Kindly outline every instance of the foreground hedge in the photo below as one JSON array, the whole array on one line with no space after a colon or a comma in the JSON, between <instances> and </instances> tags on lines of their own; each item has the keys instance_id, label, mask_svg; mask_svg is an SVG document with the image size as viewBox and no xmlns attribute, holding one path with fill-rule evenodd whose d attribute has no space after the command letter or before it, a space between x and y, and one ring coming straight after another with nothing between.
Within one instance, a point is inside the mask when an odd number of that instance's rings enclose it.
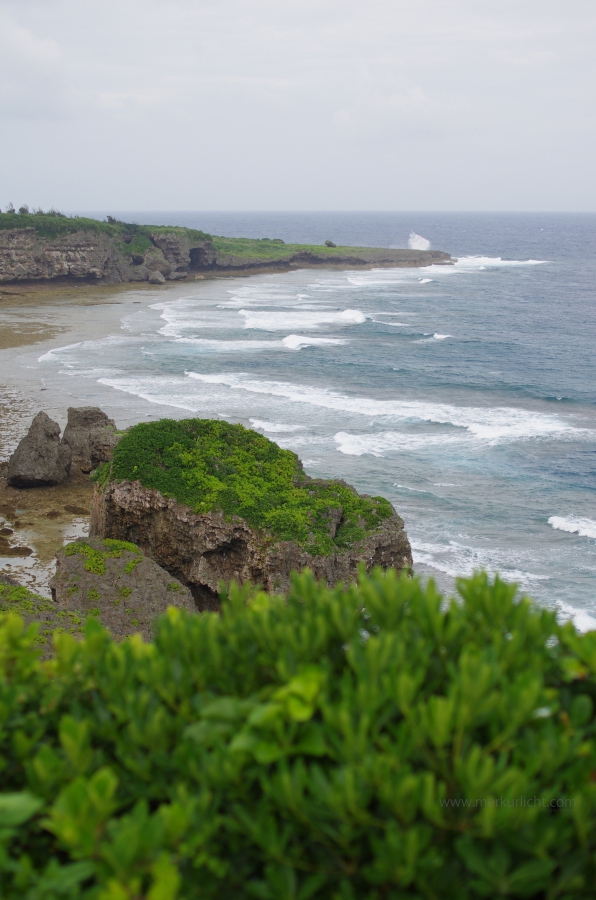
<instances>
[{"instance_id":1,"label":"foreground hedge","mask_svg":"<svg viewBox=\"0 0 596 900\"><path fill-rule=\"evenodd\" d=\"M286 900L401 900L407 898L592 898L596 891L596 751L594 737L596 634L578 635L570 624L559 629L552 613L533 611L527 601L516 602L514 588L480 574L458 585L464 603L444 602L432 587L389 573L362 579L358 586L328 591L303 574L286 600L233 587L221 613L192 616L173 609L157 623L155 644L145 646L138 637L116 645L92 618L82 644L66 633L56 637L56 660L40 664L32 635L13 614L0 624L0 896L4 898L124 900L190 898Z\"/></svg>"}]
</instances>

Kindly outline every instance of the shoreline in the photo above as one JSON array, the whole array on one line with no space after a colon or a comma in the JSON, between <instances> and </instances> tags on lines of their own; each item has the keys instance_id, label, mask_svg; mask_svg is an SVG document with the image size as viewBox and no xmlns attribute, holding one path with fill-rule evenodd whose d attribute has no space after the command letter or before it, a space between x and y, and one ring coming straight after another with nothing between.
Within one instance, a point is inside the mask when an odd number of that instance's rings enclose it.
<instances>
[{"instance_id":1,"label":"shoreline","mask_svg":"<svg viewBox=\"0 0 596 900\"><path fill-rule=\"evenodd\" d=\"M133 423L124 409L119 408L117 392L104 388L101 397L88 399L40 377L39 357L57 347L118 333L124 317L156 302L169 293L179 295L181 285L158 286L131 284L97 286L71 285L46 284L39 286L12 285L0 287L0 310L4 317L0 334L0 576L8 576L32 591L50 597L48 583L55 570L55 555L60 546L88 533L93 487L88 476L76 474L58 486L21 489L10 487L6 484L7 461L37 413L42 409L64 429L68 406L99 405L124 428Z\"/></svg>"},{"instance_id":2,"label":"shoreline","mask_svg":"<svg viewBox=\"0 0 596 900\"><path fill-rule=\"evenodd\" d=\"M0 536L0 574L8 575L33 590L49 596L48 582L54 571L54 555L61 545L87 533L93 489L89 476L76 476L53 488L29 489L9 488L6 483L7 460L28 429L34 415L42 409L64 429L69 406L99 406L122 428L144 421L172 416L172 408L136 396L133 406L125 394L97 382L74 382L67 373L55 373L51 383L42 374L41 357L57 348L125 333L122 322L128 317L162 302L174 301L194 289L200 297L201 285L222 278L284 274L317 265L264 270L226 271L159 285L141 283L105 284L73 284L72 278L59 282L40 282L0 285L0 310L3 314L3 325L0 331L0 531L7 528L11 533ZM16 555L18 546L25 548L22 555ZM345 265L323 267L345 269Z\"/></svg>"}]
</instances>

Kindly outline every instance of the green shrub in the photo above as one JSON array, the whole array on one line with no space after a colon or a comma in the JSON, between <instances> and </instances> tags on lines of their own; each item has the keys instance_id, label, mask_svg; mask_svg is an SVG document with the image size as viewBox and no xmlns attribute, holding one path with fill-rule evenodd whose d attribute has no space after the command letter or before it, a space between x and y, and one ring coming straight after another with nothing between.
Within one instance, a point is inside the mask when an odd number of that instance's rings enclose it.
<instances>
[{"instance_id":1,"label":"green shrub","mask_svg":"<svg viewBox=\"0 0 596 900\"><path fill-rule=\"evenodd\" d=\"M192 615L172 608L157 624L155 644L146 645L137 637L116 645L94 619L87 622L84 642L59 634L54 662L39 664L33 636L16 616L7 616L0 628L0 895L7 900L138 900L250 900L471 900L504 897L538 900L586 900L593 897L596 872L596 755L594 728L596 633L578 635L572 626L558 627L553 613L533 610L528 601L515 599L515 588L481 574L458 584L463 602L445 602L433 587L389 572L361 578L359 585L328 590L303 573L286 599L232 586L219 614Z\"/></svg>"},{"instance_id":2,"label":"green shrub","mask_svg":"<svg viewBox=\"0 0 596 900\"><path fill-rule=\"evenodd\" d=\"M297 456L254 431L222 421L194 419L178 421L164 419L154 423L140 423L126 432L116 446L110 471L108 463L96 471L96 480L101 490L109 479L135 481L189 506L199 513L221 510L226 516L239 515L254 527L266 530L277 540L293 540L313 554L327 554L348 547L361 540L393 512L391 504L383 497L363 498L342 482L310 480L304 473ZM332 538L330 531L330 514L339 508L342 512L341 524Z\"/></svg>"}]
</instances>

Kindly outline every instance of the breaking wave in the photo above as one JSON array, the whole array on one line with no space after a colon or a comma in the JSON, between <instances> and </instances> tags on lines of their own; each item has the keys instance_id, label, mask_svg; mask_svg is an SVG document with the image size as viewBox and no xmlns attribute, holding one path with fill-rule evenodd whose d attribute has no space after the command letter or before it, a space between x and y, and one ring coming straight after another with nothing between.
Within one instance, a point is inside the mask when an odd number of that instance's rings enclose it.
<instances>
[{"instance_id":1,"label":"breaking wave","mask_svg":"<svg viewBox=\"0 0 596 900\"><path fill-rule=\"evenodd\" d=\"M568 517L552 516L548 519L548 523L553 529L579 535L577 536L592 538L596 539L596 521L583 517Z\"/></svg>"}]
</instances>

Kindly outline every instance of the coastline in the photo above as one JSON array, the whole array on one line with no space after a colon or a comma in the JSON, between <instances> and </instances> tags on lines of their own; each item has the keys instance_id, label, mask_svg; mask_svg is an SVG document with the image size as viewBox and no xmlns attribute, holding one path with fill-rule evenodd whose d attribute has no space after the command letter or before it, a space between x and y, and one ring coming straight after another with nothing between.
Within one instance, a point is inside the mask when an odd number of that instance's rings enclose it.
<instances>
[{"instance_id":1,"label":"coastline","mask_svg":"<svg viewBox=\"0 0 596 900\"><path fill-rule=\"evenodd\" d=\"M106 336L120 330L122 318L156 302L169 293L178 294L182 285L169 284L162 286L128 284L103 286L46 284L42 285L1 285L0 311L4 317L0 334L0 575L9 576L30 589L49 598L48 583L55 569L55 553L63 544L87 533L94 485L87 476L77 475L57 486L34 489L17 489L6 485L7 461L37 413L42 409L64 429L68 406L99 405L123 428L133 423L125 409L118 407L118 392L103 387L101 398L87 398L44 381L39 374L39 357L57 347Z\"/></svg>"}]
</instances>

